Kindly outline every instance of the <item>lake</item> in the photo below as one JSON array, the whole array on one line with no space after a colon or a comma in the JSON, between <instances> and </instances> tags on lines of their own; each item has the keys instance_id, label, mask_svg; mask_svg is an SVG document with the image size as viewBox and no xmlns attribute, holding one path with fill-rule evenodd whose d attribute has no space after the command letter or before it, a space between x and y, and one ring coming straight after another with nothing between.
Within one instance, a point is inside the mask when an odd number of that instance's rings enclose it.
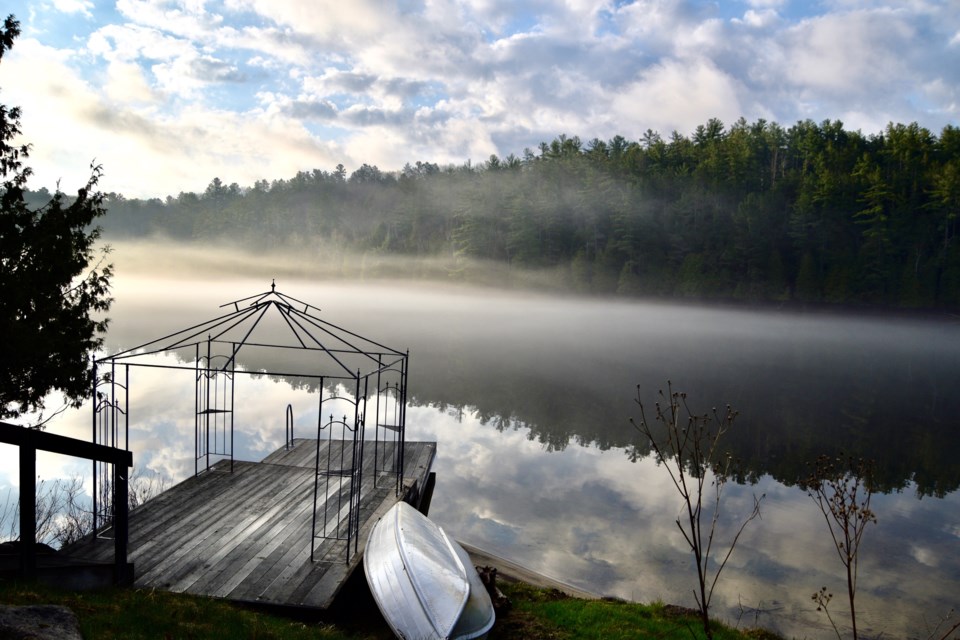
<instances>
[{"instance_id":1,"label":"lake","mask_svg":"<svg viewBox=\"0 0 960 640\"><path fill-rule=\"evenodd\" d=\"M762 518L748 525L714 593L713 613L731 623L766 626L792 637L836 637L809 597L823 585L838 595L830 605L835 619L845 620L843 571L820 512L796 481L818 455L844 452L876 461L875 525L868 528L861 552L857 604L863 637L927 637L934 623L960 604L960 420L960 318L931 318L724 307L586 298L420 282L319 279L298 261L238 253L201 255L170 247L119 245L114 256L117 265L108 349L128 348L221 314L219 305L268 290L274 277L278 290L319 307L324 319L395 348L410 349L408 439L438 441L438 483L429 514L458 538L585 590L635 600L660 600L693 607L693 562L675 522L682 504L664 469L654 464L629 418L640 418L636 391L649 406L670 379L699 412L729 404L740 413L724 442L744 468L743 483L726 487L720 524L723 542L763 493ZM131 447L140 471L177 482L193 471L193 377L154 369L132 372ZM309 437L316 423L315 399L303 388L272 377L245 377L237 380L237 445L240 459L257 460L283 443L286 405L294 406L298 436ZM88 409L59 416L49 430L89 439ZM89 472L88 467L56 456L40 456L39 467L46 478ZM16 483L16 460L5 446L0 488Z\"/></svg>"}]
</instances>

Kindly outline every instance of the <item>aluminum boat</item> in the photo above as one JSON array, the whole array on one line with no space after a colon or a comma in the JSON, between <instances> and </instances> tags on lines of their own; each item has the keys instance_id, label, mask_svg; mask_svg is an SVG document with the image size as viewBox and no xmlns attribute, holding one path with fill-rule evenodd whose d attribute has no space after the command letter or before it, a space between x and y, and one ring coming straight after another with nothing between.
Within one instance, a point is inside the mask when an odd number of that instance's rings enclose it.
<instances>
[{"instance_id":1,"label":"aluminum boat","mask_svg":"<svg viewBox=\"0 0 960 640\"><path fill-rule=\"evenodd\" d=\"M409 640L467 640L485 637L494 623L495 615L491 599L468 555L444 530L407 503L398 501L372 528L364 552L364 569L370 590L382 614L398 638Z\"/></svg>"}]
</instances>

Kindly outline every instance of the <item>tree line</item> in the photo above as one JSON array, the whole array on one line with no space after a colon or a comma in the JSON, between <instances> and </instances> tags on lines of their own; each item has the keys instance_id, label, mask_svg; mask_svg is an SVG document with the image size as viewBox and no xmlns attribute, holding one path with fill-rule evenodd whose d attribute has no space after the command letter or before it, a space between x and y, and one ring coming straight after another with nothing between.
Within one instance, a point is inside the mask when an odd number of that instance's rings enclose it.
<instances>
[{"instance_id":1,"label":"tree line","mask_svg":"<svg viewBox=\"0 0 960 640\"><path fill-rule=\"evenodd\" d=\"M348 175L345 169L303 171L288 180L259 181L249 188L213 179L204 192L142 200L107 193L105 233L116 238L162 234L178 240L250 242L266 248L302 247L320 252L345 249L363 253L445 257L451 276L469 278L478 261L493 261L518 269L548 269L560 274L565 285L578 291L611 294L863 304L926 308L954 308L960 305L960 251L955 240L960 202L960 128L948 124L938 136L917 124L889 124L882 133L868 135L845 129L840 121L801 121L788 128L761 119L751 124L742 119L729 126L713 118L688 137L675 132L666 138L649 129L635 142L620 136L586 142L564 135L523 154L446 166L422 161L391 173L366 164Z\"/></svg>"}]
</instances>

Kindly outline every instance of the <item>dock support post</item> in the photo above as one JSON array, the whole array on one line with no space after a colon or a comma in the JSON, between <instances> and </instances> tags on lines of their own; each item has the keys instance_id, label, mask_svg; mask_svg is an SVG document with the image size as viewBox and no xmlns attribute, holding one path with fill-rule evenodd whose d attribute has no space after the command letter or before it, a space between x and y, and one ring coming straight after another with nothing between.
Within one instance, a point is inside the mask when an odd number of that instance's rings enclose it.
<instances>
[{"instance_id":1,"label":"dock support post","mask_svg":"<svg viewBox=\"0 0 960 640\"><path fill-rule=\"evenodd\" d=\"M20 535L21 557L21 576L28 581L35 579L36 575L36 448L28 428L25 440L19 448L20 502Z\"/></svg>"},{"instance_id":2,"label":"dock support post","mask_svg":"<svg viewBox=\"0 0 960 640\"><path fill-rule=\"evenodd\" d=\"M115 492L113 498L114 506L114 533L115 555L114 583L121 586L127 586L132 583L133 576L129 575L127 559L129 526L128 519L129 512L128 495L128 480L129 470L124 464L113 464L114 474L113 480Z\"/></svg>"}]
</instances>

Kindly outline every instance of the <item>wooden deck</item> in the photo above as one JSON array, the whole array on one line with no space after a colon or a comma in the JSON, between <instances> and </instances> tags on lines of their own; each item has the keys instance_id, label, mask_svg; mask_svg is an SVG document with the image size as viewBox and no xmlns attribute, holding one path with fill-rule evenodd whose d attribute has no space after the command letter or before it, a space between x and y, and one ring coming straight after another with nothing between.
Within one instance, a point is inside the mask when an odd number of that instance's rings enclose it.
<instances>
[{"instance_id":1,"label":"wooden deck","mask_svg":"<svg viewBox=\"0 0 960 640\"><path fill-rule=\"evenodd\" d=\"M135 569L134 586L217 597L237 601L326 609L362 557L363 548L371 525L399 499L395 495L395 476L381 478L374 487L373 442L365 443L360 513L359 552L348 559L346 540L315 540L315 562L309 557L314 484L314 463L317 441L297 439L292 450L279 449L260 463L235 462L232 474L228 461L220 461L211 470L181 482L130 513L129 558ZM435 442L407 442L405 448L404 493L420 493L426 485L436 450ZM80 543L68 551L70 556L91 561L111 562L113 544L102 541ZM321 456L325 456L329 442L321 442Z\"/></svg>"}]
</instances>

